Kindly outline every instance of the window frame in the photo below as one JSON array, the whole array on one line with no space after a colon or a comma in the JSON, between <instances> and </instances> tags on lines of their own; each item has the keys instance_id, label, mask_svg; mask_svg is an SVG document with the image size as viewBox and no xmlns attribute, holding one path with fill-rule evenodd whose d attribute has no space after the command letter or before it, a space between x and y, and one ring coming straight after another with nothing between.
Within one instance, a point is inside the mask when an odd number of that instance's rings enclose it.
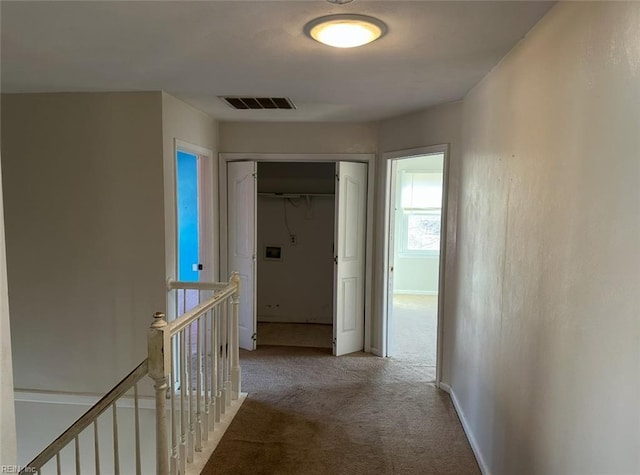
<instances>
[{"instance_id":1,"label":"window frame","mask_svg":"<svg viewBox=\"0 0 640 475\"><path fill-rule=\"evenodd\" d=\"M401 221L398 252L400 257L410 258L419 257L437 257L440 255L441 243L440 241L438 250L416 250L408 248L409 230L409 216L414 215L437 215L441 226L442 226L442 208L415 208L417 209L405 210L398 210L401 215L400 221ZM441 239L441 231L440 233L439 240Z\"/></svg>"},{"instance_id":2,"label":"window frame","mask_svg":"<svg viewBox=\"0 0 640 475\"><path fill-rule=\"evenodd\" d=\"M440 232L439 250L413 250L408 248L409 230L409 216L423 214L438 214L441 227L443 223L442 214L442 200L439 207L424 207L408 208L404 209L399 207L396 212L396 218L399 222L399 232L396 241L396 251L399 258L426 258L437 257L441 254L442 241L441 243L442 232ZM444 170L426 169L418 169L414 170L400 171L401 180L397 189L397 202L400 203L403 189L403 183L408 175L424 173L430 174L435 173L442 174L444 180ZM444 190L444 182L442 185Z\"/></svg>"}]
</instances>

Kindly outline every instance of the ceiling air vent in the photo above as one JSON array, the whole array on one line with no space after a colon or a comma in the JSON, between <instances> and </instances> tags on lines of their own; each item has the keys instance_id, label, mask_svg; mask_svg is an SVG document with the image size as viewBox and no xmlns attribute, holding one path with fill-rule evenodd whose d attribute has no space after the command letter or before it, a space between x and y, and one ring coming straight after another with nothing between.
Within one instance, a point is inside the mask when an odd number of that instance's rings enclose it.
<instances>
[{"instance_id":1,"label":"ceiling air vent","mask_svg":"<svg viewBox=\"0 0 640 475\"><path fill-rule=\"evenodd\" d=\"M276 109L295 109L295 106L291 100L291 99L284 97L251 97L229 96L221 96L220 98L232 108L240 110L253 110Z\"/></svg>"}]
</instances>

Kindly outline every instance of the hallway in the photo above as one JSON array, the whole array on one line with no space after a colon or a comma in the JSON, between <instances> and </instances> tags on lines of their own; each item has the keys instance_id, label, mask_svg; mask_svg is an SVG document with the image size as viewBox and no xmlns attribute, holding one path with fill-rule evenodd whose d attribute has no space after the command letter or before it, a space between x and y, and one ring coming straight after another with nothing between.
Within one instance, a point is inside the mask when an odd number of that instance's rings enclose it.
<instances>
[{"instance_id":1,"label":"hallway","mask_svg":"<svg viewBox=\"0 0 640 475\"><path fill-rule=\"evenodd\" d=\"M207 474L454 474L459 475L480 473L472 452L448 395L434 387L422 367L359 353L335 358L326 349L264 346L255 351L241 353L243 388L249 395L202 473Z\"/></svg>"}]
</instances>

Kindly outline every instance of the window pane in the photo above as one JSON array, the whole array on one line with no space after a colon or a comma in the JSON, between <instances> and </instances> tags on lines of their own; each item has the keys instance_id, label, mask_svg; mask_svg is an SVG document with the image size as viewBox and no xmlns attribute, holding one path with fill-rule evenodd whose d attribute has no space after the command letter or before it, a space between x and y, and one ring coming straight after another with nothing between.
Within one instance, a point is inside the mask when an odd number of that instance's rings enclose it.
<instances>
[{"instance_id":1,"label":"window pane","mask_svg":"<svg viewBox=\"0 0 640 475\"><path fill-rule=\"evenodd\" d=\"M429 208L440 208L442 203L442 184L443 176L442 172L422 172L406 171L402 173L401 184L401 207L404 209Z\"/></svg>"},{"instance_id":2,"label":"window pane","mask_svg":"<svg viewBox=\"0 0 640 475\"><path fill-rule=\"evenodd\" d=\"M407 251L439 251L440 247L440 230L441 218L440 213L434 214L409 214L407 217L408 226L407 227Z\"/></svg>"}]
</instances>

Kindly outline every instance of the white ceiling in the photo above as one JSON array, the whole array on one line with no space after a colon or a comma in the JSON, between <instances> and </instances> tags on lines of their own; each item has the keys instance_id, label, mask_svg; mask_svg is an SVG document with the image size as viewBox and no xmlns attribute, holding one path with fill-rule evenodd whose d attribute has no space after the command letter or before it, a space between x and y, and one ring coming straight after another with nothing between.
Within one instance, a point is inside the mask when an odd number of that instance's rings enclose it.
<instances>
[{"instance_id":1,"label":"white ceiling","mask_svg":"<svg viewBox=\"0 0 640 475\"><path fill-rule=\"evenodd\" d=\"M553 2L503 1L492 2L476 1L443 2L390 0L382 1L357 0L347 5L334 5L322 0L238 1L168 2L164 1L1 2L1 86L3 92L120 91L165 90L221 120L338 121L366 121L389 117L462 98L549 9ZM332 13L357 13L375 16L388 24L388 35L366 47L343 50L326 47L304 36L303 27L309 20ZM215 97L221 95L288 96L297 104L294 111L235 111Z\"/></svg>"}]
</instances>

